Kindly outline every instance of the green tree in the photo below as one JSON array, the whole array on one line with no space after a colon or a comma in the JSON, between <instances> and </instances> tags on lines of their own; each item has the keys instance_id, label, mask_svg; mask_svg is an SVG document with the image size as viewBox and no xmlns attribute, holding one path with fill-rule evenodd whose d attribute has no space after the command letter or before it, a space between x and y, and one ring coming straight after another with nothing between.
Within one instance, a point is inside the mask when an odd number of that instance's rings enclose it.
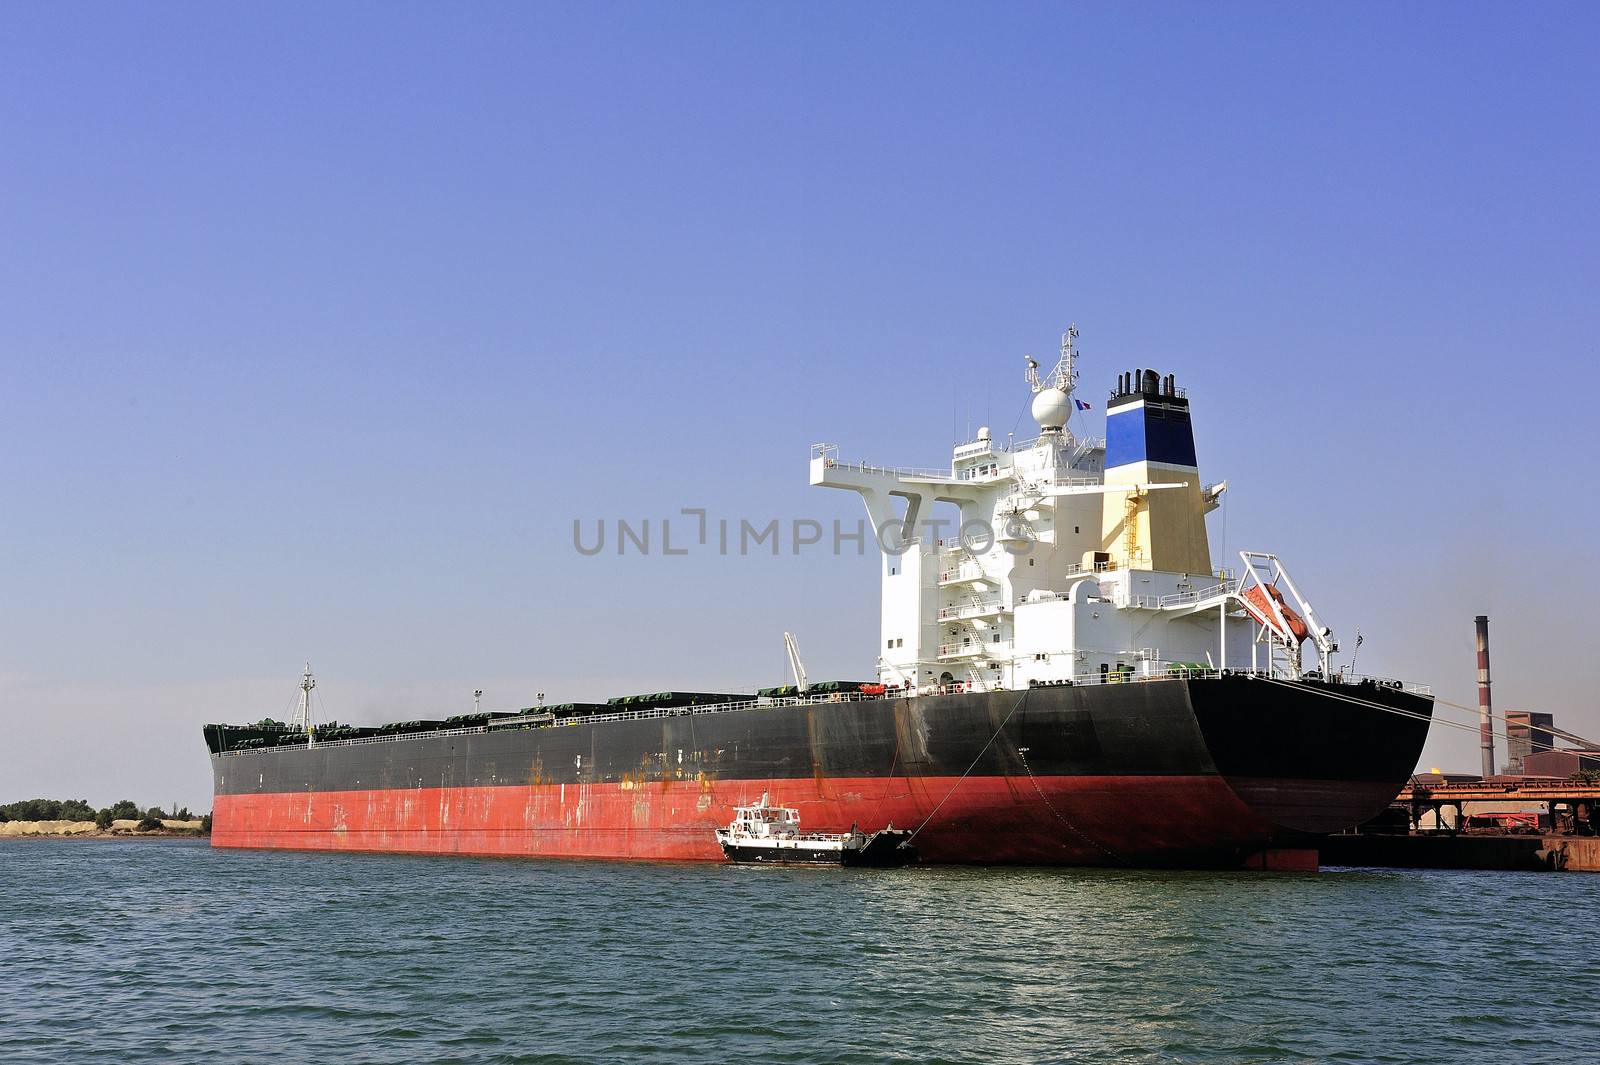
<instances>
[{"instance_id":1,"label":"green tree","mask_svg":"<svg viewBox=\"0 0 1600 1065\"><path fill-rule=\"evenodd\" d=\"M164 827L160 819L147 816L138 822L135 829L142 832L157 830Z\"/></svg>"},{"instance_id":2,"label":"green tree","mask_svg":"<svg viewBox=\"0 0 1600 1065\"><path fill-rule=\"evenodd\" d=\"M114 818L111 808L103 808L96 814L94 819L97 827L102 831L109 830L112 826Z\"/></svg>"},{"instance_id":3,"label":"green tree","mask_svg":"<svg viewBox=\"0 0 1600 1065\"><path fill-rule=\"evenodd\" d=\"M132 800L124 799L116 802L110 808L112 815L114 819L139 819L142 815L140 810Z\"/></svg>"},{"instance_id":4,"label":"green tree","mask_svg":"<svg viewBox=\"0 0 1600 1065\"><path fill-rule=\"evenodd\" d=\"M57 819L62 804L58 800L40 799L28 799L11 803L1 808L10 820L25 821L53 820Z\"/></svg>"},{"instance_id":5,"label":"green tree","mask_svg":"<svg viewBox=\"0 0 1600 1065\"><path fill-rule=\"evenodd\" d=\"M158 821L163 819L167 816L160 807L152 807L144 812L145 819L154 820Z\"/></svg>"}]
</instances>

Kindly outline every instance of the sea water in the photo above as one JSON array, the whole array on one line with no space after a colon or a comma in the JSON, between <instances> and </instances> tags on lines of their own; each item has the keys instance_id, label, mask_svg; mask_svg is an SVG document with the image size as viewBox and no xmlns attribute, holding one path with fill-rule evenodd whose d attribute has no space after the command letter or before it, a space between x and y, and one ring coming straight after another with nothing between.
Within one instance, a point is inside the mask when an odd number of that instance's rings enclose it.
<instances>
[{"instance_id":1,"label":"sea water","mask_svg":"<svg viewBox=\"0 0 1600 1065\"><path fill-rule=\"evenodd\" d=\"M571 862L214 850L198 840L49 839L0 841L0 1062L1131 1062L1579 1062L1600 1060L1600 968L1596 956L1600 877L1586 874L1328 870L1315 874L929 867L888 870L757 868L710 864Z\"/></svg>"}]
</instances>

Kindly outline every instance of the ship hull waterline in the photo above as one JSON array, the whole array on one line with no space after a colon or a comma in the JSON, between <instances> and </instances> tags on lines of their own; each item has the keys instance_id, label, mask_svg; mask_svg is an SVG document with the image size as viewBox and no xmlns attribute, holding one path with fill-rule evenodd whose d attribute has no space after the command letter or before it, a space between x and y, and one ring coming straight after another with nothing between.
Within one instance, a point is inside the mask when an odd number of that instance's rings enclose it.
<instances>
[{"instance_id":1,"label":"ship hull waterline","mask_svg":"<svg viewBox=\"0 0 1600 1065\"><path fill-rule=\"evenodd\" d=\"M807 832L919 828L914 846L926 862L1124 866L1233 867L1254 864L1275 850L1302 853L1314 835L1355 825L1382 810L1408 778L1426 736L1432 700L1387 686L1292 684L1236 676L783 706L447 735L215 755L213 846L557 858L723 860L714 832L765 791L774 803L798 808Z\"/></svg>"}]
</instances>

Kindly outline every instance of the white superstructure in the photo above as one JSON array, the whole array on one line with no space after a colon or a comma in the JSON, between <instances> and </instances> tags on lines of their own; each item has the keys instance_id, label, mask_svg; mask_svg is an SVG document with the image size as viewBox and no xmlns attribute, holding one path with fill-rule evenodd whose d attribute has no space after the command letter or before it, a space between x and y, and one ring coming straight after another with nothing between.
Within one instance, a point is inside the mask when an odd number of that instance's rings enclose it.
<instances>
[{"instance_id":1,"label":"white superstructure","mask_svg":"<svg viewBox=\"0 0 1600 1065\"><path fill-rule=\"evenodd\" d=\"M1244 552L1238 571L1217 568L1210 556L1204 516L1217 507L1226 483L1204 486L1199 477L1187 398L1172 376L1142 369L1121 374L1107 406L1107 439L1081 438L1068 428L1077 380L1075 326L1063 335L1059 362L1043 377L1030 357L1026 376L1040 435L1024 443L996 442L986 427L971 441L955 445L949 470L890 468L842 461L834 444L813 446L810 483L860 493L883 550L879 679L901 691L994 690L1076 679L1115 680L1189 665L1207 669L1252 668L1290 677L1301 675L1301 642L1311 639L1321 671L1336 647L1274 556ZM940 504L954 505L960 516L940 524L931 517Z\"/></svg>"}]
</instances>

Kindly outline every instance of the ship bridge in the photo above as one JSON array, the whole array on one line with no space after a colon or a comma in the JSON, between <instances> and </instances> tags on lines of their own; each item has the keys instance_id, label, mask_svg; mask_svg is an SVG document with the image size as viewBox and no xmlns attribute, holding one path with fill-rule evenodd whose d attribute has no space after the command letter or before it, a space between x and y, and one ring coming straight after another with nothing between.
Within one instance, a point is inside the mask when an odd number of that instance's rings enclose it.
<instances>
[{"instance_id":1,"label":"ship bridge","mask_svg":"<svg viewBox=\"0 0 1600 1065\"><path fill-rule=\"evenodd\" d=\"M812 446L810 484L855 492L862 498L882 552L881 628L878 667L880 681L903 692L1012 688L1089 676L1148 675L1177 666L1266 668L1297 676L1312 610L1294 590L1295 610L1277 589L1292 585L1275 556L1245 553L1238 574L1212 564L1204 516L1217 507L1226 484L1203 485L1195 453L1189 399L1173 375L1142 368L1121 373L1108 399L1105 438L1068 428L1073 415L1093 408L1074 397L1078 376L1075 326L1062 336L1060 360L1047 375L1029 357L1026 377L1039 436L1022 442L994 440L988 428L953 447L948 468L918 468L847 461L834 443ZM931 517L938 504L953 506L959 517L941 523ZM1325 668L1330 633L1316 625L1317 645Z\"/></svg>"}]
</instances>

